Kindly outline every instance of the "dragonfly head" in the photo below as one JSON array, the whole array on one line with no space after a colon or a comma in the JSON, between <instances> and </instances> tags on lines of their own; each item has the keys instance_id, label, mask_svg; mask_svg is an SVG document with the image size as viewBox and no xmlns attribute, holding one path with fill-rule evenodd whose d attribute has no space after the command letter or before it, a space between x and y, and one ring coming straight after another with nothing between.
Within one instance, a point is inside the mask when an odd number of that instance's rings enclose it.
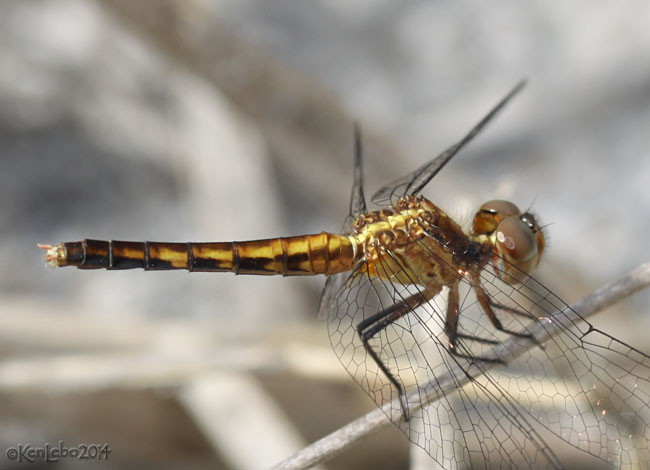
<instances>
[{"instance_id":1,"label":"dragonfly head","mask_svg":"<svg viewBox=\"0 0 650 470\"><path fill-rule=\"evenodd\" d=\"M516 205L510 202L501 200L495 200L484 203L478 210L474 218L472 228L472 234L476 237L489 240L493 250L493 264L500 277L509 284L516 284L523 281L524 276L516 275L519 273L532 274L539 264L545 245L545 237L533 214L526 212L522 213Z\"/></svg>"}]
</instances>

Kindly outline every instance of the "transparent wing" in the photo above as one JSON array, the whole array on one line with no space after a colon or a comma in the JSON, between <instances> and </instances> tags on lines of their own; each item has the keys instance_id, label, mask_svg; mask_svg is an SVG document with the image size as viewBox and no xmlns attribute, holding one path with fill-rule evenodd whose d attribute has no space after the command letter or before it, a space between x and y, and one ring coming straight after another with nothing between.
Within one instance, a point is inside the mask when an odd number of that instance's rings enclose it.
<instances>
[{"instance_id":1,"label":"transparent wing","mask_svg":"<svg viewBox=\"0 0 650 470\"><path fill-rule=\"evenodd\" d=\"M486 270L481 274L481 283L488 292L503 326L516 331L554 333L543 349L536 346L505 364L488 369L484 361L461 358L449 353L447 336L444 331L446 305L444 292L379 331L370 341L370 345L404 389L408 399L409 421L400 413L392 413L391 418L414 443L424 448L442 467L475 468L560 468L559 461L539 433L540 425L574 446L607 462L617 463L622 469L649 468L650 414L650 358L595 328L543 286L529 278L525 284L514 287L505 283L493 272ZM407 286L392 281L399 270L411 269L408 249L402 266L396 258L377 266L382 278L370 277L362 263L346 280L324 308L328 314L329 333L333 347L346 369L379 406L398 398L397 391L367 352L356 330L360 322L400 301L422 293L420 278ZM462 281L460 286L462 303L459 330L468 335L499 341L503 357L508 357L512 337L495 329L477 303L470 282ZM489 357L495 347L486 343L464 339L457 344L458 352L475 357ZM427 246L415 240L413 254ZM476 378L459 387L467 373ZM520 313L531 315L542 320L532 320Z\"/></svg>"},{"instance_id":2,"label":"transparent wing","mask_svg":"<svg viewBox=\"0 0 650 470\"><path fill-rule=\"evenodd\" d=\"M489 111L487 115L466 134L461 140L450 147L434 159L414 171L383 187L376 192L372 197L372 202L381 206L388 206L393 204L400 198L410 194L415 195L419 193L442 168L491 121L496 114L526 85L523 79L495 106Z\"/></svg>"},{"instance_id":3,"label":"transparent wing","mask_svg":"<svg viewBox=\"0 0 650 470\"><path fill-rule=\"evenodd\" d=\"M354 130L354 159L353 182L350 199L349 210L347 217L345 218L341 233L350 233L354 222L359 216L367 211L366 203L363 188L363 163L362 159L363 153L361 134L359 125L355 123ZM319 317L324 319L327 315L327 310L323 307L330 302L333 295L340 290L347 280L349 273L341 273L328 277L323 289L319 311Z\"/></svg>"},{"instance_id":4,"label":"transparent wing","mask_svg":"<svg viewBox=\"0 0 650 470\"><path fill-rule=\"evenodd\" d=\"M494 466L510 468L559 468L559 463L553 453L529 423L517 404L505 398L489 375L483 375L461 388L460 383L466 372L481 366L470 360L450 355L444 330L444 299L437 297L383 329L370 342L382 361L395 376L408 396L409 420L405 419L398 406L391 418L413 442L422 447L444 468L482 468ZM362 265L349 276L347 281L328 306L329 333L334 350L347 370L379 406L399 398L397 391L366 351L356 330L360 321L401 301L422 292L415 284L406 286L391 282L392 274L388 263L379 267L386 270L386 280L369 277ZM440 396L439 400L426 405L431 396ZM439 394L443 390L454 390L447 395Z\"/></svg>"},{"instance_id":5,"label":"transparent wing","mask_svg":"<svg viewBox=\"0 0 650 470\"><path fill-rule=\"evenodd\" d=\"M494 309L505 328L517 331L528 331L539 337L551 336L543 348L535 347L509 361L508 365L489 372L494 380L503 386L502 391L547 429L571 445L622 469L649 469L650 415L650 357L605 333L597 329L541 284L528 276L524 285L512 286L503 282L493 271L484 270L480 280L495 305ZM497 338L505 343L505 335L495 332L484 319L476 302L469 295L462 310L461 326L471 334ZM539 319L533 322L514 312L527 312Z\"/></svg>"},{"instance_id":6,"label":"transparent wing","mask_svg":"<svg viewBox=\"0 0 650 470\"><path fill-rule=\"evenodd\" d=\"M366 203L363 188L363 168L362 155L363 151L362 146L361 132L358 124L355 124L354 129L354 141L355 145L354 160L353 186L351 192L349 212L346 222L350 224L360 215L367 211ZM349 232L350 226L344 227L345 233Z\"/></svg>"}]
</instances>

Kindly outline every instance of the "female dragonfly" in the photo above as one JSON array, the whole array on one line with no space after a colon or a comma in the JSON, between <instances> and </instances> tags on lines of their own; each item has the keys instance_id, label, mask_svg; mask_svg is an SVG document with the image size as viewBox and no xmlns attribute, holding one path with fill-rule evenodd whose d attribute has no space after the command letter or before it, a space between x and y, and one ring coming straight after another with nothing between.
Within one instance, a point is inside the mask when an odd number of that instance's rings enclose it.
<instances>
[{"instance_id":1,"label":"female dragonfly","mask_svg":"<svg viewBox=\"0 0 650 470\"><path fill-rule=\"evenodd\" d=\"M469 133L430 162L376 192L371 202L386 208L368 212L363 191L360 135L356 129L354 180L349 213L342 234L324 233L241 242L176 243L87 240L42 246L50 266L74 266L81 268L211 271L263 275L328 275L321 303L321 313L327 317L331 343L343 366L379 406L391 402L396 409L389 416L411 441L425 449L442 468L562 468L544 429L581 450L624 469L650 468L650 357L597 329L528 275L537 268L545 247L545 236L534 215L507 201L488 201L479 208L467 233L440 208L419 194L434 176L524 87L523 81L510 91ZM534 346L516 357L492 352L513 336ZM540 325L554 334L543 345L531 331Z\"/></svg>"}]
</instances>

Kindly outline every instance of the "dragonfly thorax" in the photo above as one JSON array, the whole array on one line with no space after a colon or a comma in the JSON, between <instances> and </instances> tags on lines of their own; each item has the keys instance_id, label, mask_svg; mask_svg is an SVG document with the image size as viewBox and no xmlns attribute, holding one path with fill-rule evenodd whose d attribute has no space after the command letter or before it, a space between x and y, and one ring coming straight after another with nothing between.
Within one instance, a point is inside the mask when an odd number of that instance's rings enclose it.
<instances>
[{"instance_id":1,"label":"dragonfly thorax","mask_svg":"<svg viewBox=\"0 0 650 470\"><path fill-rule=\"evenodd\" d=\"M357 249L358 254L368 263L371 276L385 277L404 284L436 284L442 286L455 284L468 271L481 267L488 262L490 250L483 247L482 243L472 239L468 234L441 209L424 197L407 196L398 200L391 209L384 209L363 214L356 219L350 238Z\"/></svg>"}]
</instances>

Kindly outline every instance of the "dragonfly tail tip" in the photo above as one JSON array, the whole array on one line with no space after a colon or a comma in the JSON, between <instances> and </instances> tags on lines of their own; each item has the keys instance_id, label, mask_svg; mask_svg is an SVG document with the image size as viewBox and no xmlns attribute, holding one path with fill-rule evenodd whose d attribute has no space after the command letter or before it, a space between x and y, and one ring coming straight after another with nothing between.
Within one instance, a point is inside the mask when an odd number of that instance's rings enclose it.
<instances>
[{"instance_id":1,"label":"dragonfly tail tip","mask_svg":"<svg viewBox=\"0 0 650 470\"><path fill-rule=\"evenodd\" d=\"M60 245L54 246L47 244L36 243L38 247L46 251L45 256L45 260L48 267L53 268L57 267L61 265L60 260L61 260Z\"/></svg>"}]
</instances>

